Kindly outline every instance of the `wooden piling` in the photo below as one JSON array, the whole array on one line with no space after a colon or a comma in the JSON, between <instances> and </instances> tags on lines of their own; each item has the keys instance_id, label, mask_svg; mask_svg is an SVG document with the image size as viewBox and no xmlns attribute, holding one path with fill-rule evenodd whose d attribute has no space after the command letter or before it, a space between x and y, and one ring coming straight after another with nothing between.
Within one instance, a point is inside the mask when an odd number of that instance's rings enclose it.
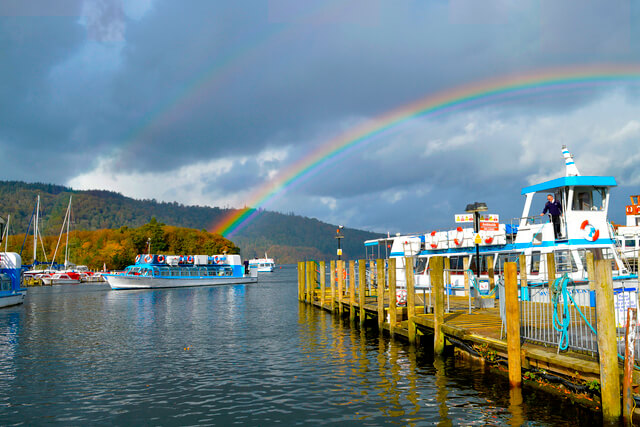
<instances>
[{"instance_id":1,"label":"wooden piling","mask_svg":"<svg viewBox=\"0 0 640 427\"><path fill-rule=\"evenodd\" d=\"M415 317L415 295L414 278L413 257L405 257L405 274L406 280L407 302L408 330L408 339L411 344L415 344L416 340L416 326L412 319Z\"/></svg>"},{"instance_id":2,"label":"wooden piling","mask_svg":"<svg viewBox=\"0 0 640 427\"><path fill-rule=\"evenodd\" d=\"M507 262L504 264L505 280L505 292L506 314L507 333L508 367L509 381L511 387L520 387L522 382L521 365L520 338L520 309L518 295L518 289L517 264L513 262Z\"/></svg>"},{"instance_id":3,"label":"wooden piling","mask_svg":"<svg viewBox=\"0 0 640 427\"><path fill-rule=\"evenodd\" d=\"M338 305L338 311L339 315L342 315L344 311L343 302L344 278L345 275L344 270L344 260L337 260L337 269L338 293L337 297Z\"/></svg>"},{"instance_id":4,"label":"wooden piling","mask_svg":"<svg viewBox=\"0 0 640 427\"><path fill-rule=\"evenodd\" d=\"M365 321L366 316L365 307L365 303L366 273L366 260L362 259L358 261L359 275L358 295L359 313L359 321L361 326L363 326Z\"/></svg>"},{"instance_id":5,"label":"wooden piling","mask_svg":"<svg viewBox=\"0 0 640 427\"><path fill-rule=\"evenodd\" d=\"M491 290L492 292L495 287L495 275L494 264L494 260L493 256L489 256L488 255L487 260L488 277L490 292Z\"/></svg>"},{"instance_id":6,"label":"wooden piling","mask_svg":"<svg viewBox=\"0 0 640 427\"><path fill-rule=\"evenodd\" d=\"M633 413L635 406L632 384L633 380L634 358L634 349L635 345L637 320L636 315L636 309L632 308L627 308L627 319L625 339L625 357L624 364L623 387L623 399L622 403L623 421L625 425L632 425Z\"/></svg>"},{"instance_id":7,"label":"wooden piling","mask_svg":"<svg viewBox=\"0 0 640 427\"><path fill-rule=\"evenodd\" d=\"M334 260L330 260L330 277L329 281L330 285L330 309L332 313L335 311L336 288L336 264Z\"/></svg>"},{"instance_id":8,"label":"wooden piling","mask_svg":"<svg viewBox=\"0 0 640 427\"><path fill-rule=\"evenodd\" d=\"M385 292L386 283L385 272L385 262L383 259L379 259L376 261L377 293L377 309L378 325L381 330L383 326L385 321L385 312L384 308Z\"/></svg>"},{"instance_id":9,"label":"wooden piling","mask_svg":"<svg viewBox=\"0 0 640 427\"><path fill-rule=\"evenodd\" d=\"M554 282L556 278L556 274L555 257L553 252L551 252L546 254L547 268L547 276L549 285L551 288L552 283Z\"/></svg>"},{"instance_id":10,"label":"wooden piling","mask_svg":"<svg viewBox=\"0 0 640 427\"><path fill-rule=\"evenodd\" d=\"M304 262L298 262L298 267L297 271L298 275L298 298L299 302L304 300L303 296L304 284L304 275L305 269Z\"/></svg>"},{"instance_id":11,"label":"wooden piling","mask_svg":"<svg viewBox=\"0 0 640 427\"><path fill-rule=\"evenodd\" d=\"M321 301L320 305L323 309L324 308L325 304L325 294L326 278L325 265L325 261L320 261L319 263L319 267L320 289L320 301Z\"/></svg>"},{"instance_id":12,"label":"wooden piling","mask_svg":"<svg viewBox=\"0 0 640 427\"><path fill-rule=\"evenodd\" d=\"M469 271L468 273L470 266L470 257L465 257L463 258L464 280L465 293L468 297L470 294L470 282Z\"/></svg>"},{"instance_id":13,"label":"wooden piling","mask_svg":"<svg viewBox=\"0 0 640 427\"><path fill-rule=\"evenodd\" d=\"M305 301L309 303L310 301L311 303L311 288L312 278L311 274L312 270L312 261L307 261L306 264L306 271L305 292Z\"/></svg>"},{"instance_id":14,"label":"wooden piling","mask_svg":"<svg viewBox=\"0 0 640 427\"><path fill-rule=\"evenodd\" d=\"M595 268L596 290L597 337L599 353L602 411L604 421L609 423L618 422L621 414L620 391L620 383L617 353L616 329L611 261L606 259L596 259L594 263Z\"/></svg>"},{"instance_id":15,"label":"wooden piling","mask_svg":"<svg viewBox=\"0 0 640 427\"><path fill-rule=\"evenodd\" d=\"M444 268L445 274L444 272L444 277L445 293L446 291L446 287L451 284L450 258L445 256L444 261Z\"/></svg>"},{"instance_id":16,"label":"wooden piling","mask_svg":"<svg viewBox=\"0 0 640 427\"><path fill-rule=\"evenodd\" d=\"M526 258L526 254L521 254L519 257L520 284L520 293L522 301L528 301L529 299L528 286L527 275Z\"/></svg>"},{"instance_id":17,"label":"wooden piling","mask_svg":"<svg viewBox=\"0 0 640 427\"><path fill-rule=\"evenodd\" d=\"M389 292L389 330L392 336L394 333L394 329L397 323L397 303L396 280L396 258L389 258L388 261Z\"/></svg>"},{"instance_id":18,"label":"wooden piling","mask_svg":"<svg viewBox=\"0 0 640 427\"><path fill-rule=\"evenodd\" d=\"M596 284L594 260L594 254L590 251L586 251L586 258L585 256L587 273L589 281L589 288L591 291L595 291Z\"/></svg>"},{"instance_id":19,"label":"wooden piling","mask_svg":"<svg viewBox=\"0 0 640 427\"><path fill-rule=\"evenodd\" d=\"M356 314L355 309L356 302L355 289L355 261L350 259L349 264L349 298L350 314L349 316L351 321L355 321Z\"/></svg>"},{"instance_id":20,"label":"wooden piling","mask_svg":"<svg viewBox=\"0 0 640 427\"><path fill-rule=\"evenodd\" d=\"M444 324L444 307L445 303L444 292L443 261L443 257L439 256L431 258L429 262L430 268L430 276L431 290L434 296L434 354L439 355L444 352L445 344L445 339L442 327ZM450 259L445 258L445 262Z\"/></svg>"}]
</instances>

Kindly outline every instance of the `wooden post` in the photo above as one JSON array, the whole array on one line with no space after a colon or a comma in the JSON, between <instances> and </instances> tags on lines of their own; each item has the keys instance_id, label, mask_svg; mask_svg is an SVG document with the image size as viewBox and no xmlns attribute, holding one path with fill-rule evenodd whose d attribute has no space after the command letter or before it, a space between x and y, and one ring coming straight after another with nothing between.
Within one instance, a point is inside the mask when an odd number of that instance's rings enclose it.
<instances>
[{"instance_id":1,"label":"wooden post","mask_svg":"<svg viewBox=\"0 0 640 427\"><path fill-rule=\"evenodd\" d=\"M397 305L396 282L396 258L389 258L388 261L389 292L389 330L392 336L397 322L397 311L396 309Z\"/></svg>"},{"instance_id":2,"label":"wooden post","mask_svg":"<svg viewBox=\"0 0 640 427\"><path fill-rule=\"evenodd\" d=\"M488 275L490 291L491 291L496 288L495 287L495 278L494 261L494 257L490 255L491 256L487 256L487 263ZM497 292L496 294L496 299L497 297Z\"/></svg>"},{"instance_id":3,"label":"wooden post","mask_svg":"<svg viewBox=\"0 0 640 427\"><path fill-rule=\"evenodd\" d=\"M444 352L445 342L444 334L441 327L444 325L444 307L445 303L444 292L443 267L443 257L439 256L431 258L429 262L430 266L430 276L431 290L434 295L434 354L439 355ZM445 262L449 260L448 258L444 258Z\"/></svg>"},{"instance_id":4,"label":"wooden post","mask_svg":"<svg viewBox=\"0 0 640 427\"><path fill-rule=\"evenodd\" d=\"M335 312L335 299L336 295L335 294L336 288L335 290L336 268L335 261L331 259L330 264L330 277L329 281L330 285L330 296L331 294L330 303L331 307L330 308L331 312Z\"/></svg>"},{"instance_id":5,"label":"wooden post","mask_svg":"<svg viewBox=\"0 0 640 427\"><path fill-rule=\"evenodd\" d=\"M550 288L556 277L555 257L553 252L551 252L546 254L547 266L547 275L549 286Z\"/></svg>"},{"instance_id":6,"label":"wooden post","mask_svg":"<svg viewBox=\"0 0 640 427\"><path fill-rule=\"evenodd\" d=\"M350 320L355 322L355 315L356 317L355 308L356 299L355 294L355 261L350 259L349 264L349 294L350 316Z\"/></svg>"},{"instance_id":7,"label":"wooden post","mask_svg":"<svg viewBox=\"0 0 640 427\"><path fill-rule=\"evenodd\" d=\"M522 301L529 301L528 284L527 279L526 256L525 254L521 254L519 257L520 281L520 286L521 290L520 293Z\"/></svg>"},{"instance_id":8,"label":"wooden post","mask_svg":"<svg viewBox=\"0 0 640 427\"><path fill-rule=\"evenodd\" d=\"M325 291L326 281L325 262L320 260L319 265L320 289L321 308L325 308Z\"/></svg>"},{"instance_id":9,"label":"wooden post","mask_svg":"<svg viewBox=\"0 0 640 427\"><path fill-rule=\"evenodd\" d=\"M406 279L407 301L408 329L408 340L413 345L416 341L416 326L412 319L415 317L415 295L414 278L413 257L405 257L405 275Z\"/></svg>"},{"instance_id":10,"label":"wooden post","mask_svg":"<svg viewBox=\"0 0 640 427\"><path fill-rule=\"evenodd\" d=\"M358 261L359 273L358 299L359 305L359 317L360 325L363 326L364 324L366 315L365 310L365 305L366 273L366 260L362 259Z\"/></svg>"},{"instance_id":11,"label":"wooden post","mask_svg":"<svg viewBox=\"0 0 640 427\"><path fill-rule=\"evenodd\" d=\"M464 279L464 283L466 295L469 296L470 294L470 279L468 271L470 267L470 257L464 257L463 259Z\"/></svg>"},{"instance_id":12,"label":"wooden post","mask_svg":"<svg viewBox=\"0 0 640 427\"><path fill-rule=\"evenodd\" d=\"M505 280L505 293L506 313L507 335L508 363L508 371L510 387L520 387L522 382L521 367L520 328L520 310L518 297L517 264L513 262L507 262L504 264Z\"/></svg>"},{"instance_id":13,"label":"wooden post","mask_svg":"<svg viewBox=\"0 0 640 427\"><path fill-rule=\"evenodd\" d=\"M444 257L444 268L445 272L444 275L445 295L446 293L446 286L450 285L451 283L450 258L448 257ZM433 293L433 289L432 287L432 291Z\"/></svg>"},{"instance_id":14,"label":"wooden post","mask_svg":"<svg viewBox=\"0 0 640 427\"><path fill-rule=\"evenodd\" d=\"M385 262L383 259L379 259L376 261L377 281L377 303L378 323L379 329L382 329L385 321L385 312L384 308L385 290L386 283L385 276Z\"/></svg>"},{"instance_id":15,"label":"wooden post","mask_svg":"<svg viewBox=\"0 0 640 427\"><path fill-rule=\"evenodd\" d=\"M306 273L305 278L306 278L304 286L304 300L308 303L312 302L311 301L311 265L312 261L307 261L306 264Z\"/></svg>"},{"instance_id":16,"label":"wooden post","mask_svg":"<svg viewBox=\"0 0 640 427\"><path fill-rule=\"evenodd\" d=\"M604 259L595 259L596 293L597 337L598 344L600 367L601 397L603 420L610 423L619 421L621 413L620 392L620 383L616 342L616 329L611 261Z\"/></svg>"},{"instance_id":17,"label":"wooden post","mask_svg":"<svg viewBox=\"0 0 640 427\"><path fill-rule=\"evenodd\" d=\"M337 297L338 305L338 311L341 316L344 312L343 301L344 277L344 260L337 260L337 269L338 293Z\"/></svg>"},{"instance_id":18,"label":"wooden post","mask_svg":"<svg viewBox=\"0 0 640 427\"><path fill-rule=\"evenodd\" d=\"M626 344L625 347L624 373L623 378L623 419L625 425L632 425L633 412L635 407L632 387L634 363L634 351L637 319L636 318L636 309L628 308L627 311L627 319L625 339Z\"/></svg>"},{"instance_id":19,"label":"wooden post","mask_svg":"<svg viewBox=\"0 0 640 427\"><path fill-rule=\"evenodd\" d=\"M304 278L304 270L305 272L304 262L298 262L298 271L297 269L298 277L298 300L301 301L303 300Z\"/></svg>"},{"instance_id":20,"label":"wooden post","mask_svg":"<svg viewBox=\"0 0 640 427\"><path fill-rule=\"evenodd\" d=\"M589 288L591 291L595 291L596 283L595 273L594 258L593 252L589 251L586 251L586 258L585 256L587 273L589 281Z\"/></svg>"}]
</instances>

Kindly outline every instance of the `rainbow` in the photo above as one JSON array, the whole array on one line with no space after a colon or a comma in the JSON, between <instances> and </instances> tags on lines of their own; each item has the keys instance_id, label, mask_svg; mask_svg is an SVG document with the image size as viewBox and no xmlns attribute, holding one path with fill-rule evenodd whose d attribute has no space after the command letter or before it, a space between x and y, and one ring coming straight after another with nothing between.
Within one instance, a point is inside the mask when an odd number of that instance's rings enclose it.
<instances>
[{"instance_id":1,"label":"rainbow","mask_svg":"<svg viewBox=\"0 0 640 427\"><path fill-rule=\"evenodd\" d=\"M537 96L549 93L564 91L582 91L596 87L640 83L640 65L604 65L575 68L557 68L540 71L534 73L500 77L454 88L428 96L379 116L359 125L319 146L316 150L289 166L274 178L251 194L244 209L234 209L210 228L211 232L218 233L228 237L245 227L263 212L260 207L280 196L293 186L307 179L327 165L405 123L418 117L433 116L481 106L513 101L519 98Z\"/></svg>"}]
</instances>

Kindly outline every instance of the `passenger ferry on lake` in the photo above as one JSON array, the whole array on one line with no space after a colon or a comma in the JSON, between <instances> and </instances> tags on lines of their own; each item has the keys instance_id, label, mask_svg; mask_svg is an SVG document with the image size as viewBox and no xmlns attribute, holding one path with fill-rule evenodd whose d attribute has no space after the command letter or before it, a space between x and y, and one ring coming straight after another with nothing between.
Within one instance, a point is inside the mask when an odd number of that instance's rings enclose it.
<instances>
[{"instance_id":1,"label":"passenger ferry on lake","mask_svg":"<svg viewBox=\"0 0 640 427\"><path fill-rule=\"evenodd\" d=\"M21 258L19 254L11 252L0 252L0 308L20 304L24 301L26 294L26 289L21 288L22 280Z\"/></svg>"},{"instance_id":2,"label":"passenger ferry on lake","mask_svg":"<svg viewBox=\"0 0 640 427\"><path fill-rule=\"evenodd\" d=\"M526 197L522 217L515 220L513 224L496 223L491 227L480 227L477 233L471 228L458 227L448 231L432 231L425 234L398 236L366 241L365 250L369 259L380 258L382 254L396 258L399 300L406 294L406 281L404 273L405 257L415 257L415 284L417 288L428 288L430 284L428 272L430 259L435 256L443 256L449 259L450 275L449 293L455 295L465 295L464 270L475 270L478 262L480 288L488 290L488 259L492 258L495 275L502 275L504 262L509 261L517 262L521 254L526 255L526 270L528 283L534 287L547 282L546 254L554 253L557 276L567 273L577 286L581 286L588 305L589 296L586 256L587 250L599 250L603 257L611 261L615 288L636 287L637 276L632 275L617 251L611 227L607 220L611 188L617 185L614 176L581 176L569 151L563 146L566 169L566 176L523 188L521 194ZM562 204L561 235L556 239L552 222L545 216L540 215L545 202L542 198L550 193ZM532 210L535 195L539 195L535 210ZM470 260L467 265L462 265L465 258Z\"/></svg>"},{"instance_id":3,"label":"passenger ferry on lake","mask_svg":"<svg viewBox=\"0 0 640 427\"><path fill-rule=\"evenodd\" d=\"M275 268L275 263L273 258L268 258L266 252L264 258L256 258L249 260L249 269L255 269L259 272L272 272Z\"/></svg>"},{"instance_id":4,"label":"passenger ferry on lake","mask_svg":"<svg viewBox=\"0 0 640 427\"><path fill-rule=\"evenodd\" d=\"M213 256L203 255L163 255L147 254L137 256L135 264L127 267L123 272L112 274L102 274L112 289L141 289L186 287L253 283L257 282L257 273L249 275L244 266L239 255L217 255Z\"/></svg>"}]
</instances>

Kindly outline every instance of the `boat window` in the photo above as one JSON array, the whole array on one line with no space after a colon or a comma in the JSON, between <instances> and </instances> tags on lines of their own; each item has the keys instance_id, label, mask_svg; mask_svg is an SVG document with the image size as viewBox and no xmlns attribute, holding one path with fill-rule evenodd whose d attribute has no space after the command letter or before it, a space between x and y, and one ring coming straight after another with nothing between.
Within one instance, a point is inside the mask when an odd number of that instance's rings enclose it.
<instances>
[{"instance_id":1,"label":"boat window","mask_svg":"<svg viewBox=\"0 0 640 427\"><path fill-rule=\"evenodd\" d=\"M170 276L170 269L168 268L161 268L160 271L160 275L163 276Z\"/></svg>"},{"instance_id":2,"label":"boat window","mask_svg":"<svg viewBox=\"0 0 640 427\"><path fill-rule=\"evenodd\" d=\"M190 268L189 270L190 276L198 276L198 268Z\"/></svg>"},{"instance_id":3,"label":"boat window","mask_svg":"<svg viewBox=\"0 0 640 427\"><path fill-rule=\"evenodd\" d=\"M518 257L520 255L517 253L500 253L497 258L495 267L494 268L496 274L503 274L504 270L504 262L515 262L517 267L518 274L520 270L520 265Z\"/></svg>"},{"instance_id":4,"label":"boat window","mask_svg":"<svg viewBox=\"0 0 640 427\"><path fill-rule=\"evenodd\" d=\"M11 282L10 278L6 275L4 274L0 274L0 290L3 291L10 291L11 289Z\"/></svg>"},{"instance_id":5,"label":"boat window","mask_svg":"<svg viewBox=\"0 0 640 427\"><path fill-rule=\"evenodd\" d=\"M541 255L540 251L532 251L531 258L531 262L530 273L533 274L539 274L540 272L540 265Z\"/></svg>"},{"instance_id":6,"label":"boat window","mask_svg":"<svg viewBox=\"0 0 640 427\"><path fill-rule=\"evenodd\" d=\"M606 187L575 187L572 205L572 210L579 211L599 211L604 210L605 206L604 206L606 199Z\"/></svg>"},{"instance_id":7,"label":"boat window","mask_svg":"<svg viewBox=\"0 0 640 427\"><path fill-rule=\"evenodd\" d=\"M451 257L450 258L450 269L453 270L462 270L463 268L463 256L453 256Z\"/></svg>"},{"instance_id":8,"label":"boat window","mask_svg":"<svg viewBox=\"0 0 640 427\"><path fill-rule=\"evenodd\" d=\"M625 247L635 247L636 245L636 244L635 240L630 240L626 239L624 243Z\"/></svg>"},{"instance_id":9,"label":"boat window","mask_svg":"<svg viewBox=\"0 0 640 427\"><path fill-rule=\"evenodd\" d=\"M556 273L574 272L578 271L576 262L569 250L555 250L554 254L556 266Z\"/></svg>"},{"instance_id":10,"label":"boat window","mask_svg":"<svg viewBox=\"0 0 640 427\"><path fill-rule=\"evenodd\" d=\"M417 258L417 263L415 269L415 274L423 274L425 271L427 267L428 258Z\"/></svg>"}]
</instances>

